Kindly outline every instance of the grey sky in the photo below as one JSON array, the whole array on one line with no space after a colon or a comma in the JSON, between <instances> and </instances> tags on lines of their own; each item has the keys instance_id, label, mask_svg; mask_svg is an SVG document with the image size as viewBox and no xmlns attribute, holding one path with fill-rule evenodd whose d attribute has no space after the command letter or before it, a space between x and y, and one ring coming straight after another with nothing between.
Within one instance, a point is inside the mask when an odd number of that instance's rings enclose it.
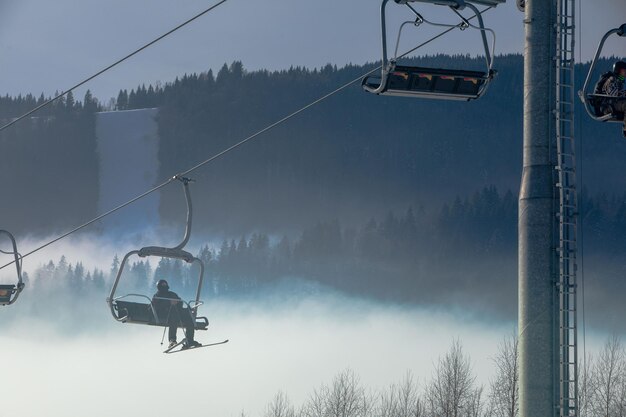
<instances>
[{"instance_id":1,"label":"grey sky","mask_svg":"<svg viewBox=\"0 0 626 417\"><path fill-rule=\"evenodd\" d=\"M330 63L339 65L372 61L379 59L379 0L320 0L313 2L278 0L229 0L225 5L91 83L87 86L102 100L115 95L120 88L131 88L140 83L166 82L181 74L219 68L225 62L241 60L249 71L261 68L278 69L298 65L317 67ZM0 0L0 43L1 65L0 94L15 94L29 92L50 94L66 88L112 62L212 4L205 0L168 1L164 0L109 0L105 2L92 0L58 0L54 2L39 0ZM591 55L600 37L606 30L626 21L626 9L620 0L585 0L582 5L584 38L581 43L585 59ZM497 52L521 52L523 47L523 16L512 0L488 13L487 24L497 30ZM476 53L480 45L474 37L457 34L426 48L422 52ZM439 19L442 11L437 7L424 5L425 16ZM416 34L407 45L419 42L432 32L426 30ZM609 52L617 54L626 48L617 42L612 42Z\"/></svg>"}]
</instances>

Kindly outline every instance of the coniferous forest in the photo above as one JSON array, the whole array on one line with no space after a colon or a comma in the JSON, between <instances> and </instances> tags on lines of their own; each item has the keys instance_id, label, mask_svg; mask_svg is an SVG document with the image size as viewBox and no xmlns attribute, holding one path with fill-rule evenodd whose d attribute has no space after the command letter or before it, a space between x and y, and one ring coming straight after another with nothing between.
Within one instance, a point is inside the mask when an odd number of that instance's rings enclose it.
<instances>
[{"instance_id":1,"label":"coniferous forest","mask_svg":"<svg viewBox=\"0 0 626 417\"><path fill-rule=\"evenodd\" d=\"M362 92L358 83L193 174L193 193L196 212L193 234L227 236L220 247L203 246L200 254L206 262L212 295L243 293L273 282L296 277L352 293L405 302L458 301L464 291L476 292L476 304L507 287L510 298L490 300L499 310L512 315L516 309L515 293L517 229L517 194L521 171L522 141L522 56L508 55L497 58L498 75L484 98L471 104L378 97ZM0 210L14 233L41 236L64 231L96 216L98 185L98 161L95 132L95 112L158 107L160 178L167 179L245 138L371 69L373 65L247 72L241 62L234 62L219 69L120 92L112 104L104 106L88 93L80 100L70 95L0 134L4 151L0 156L3 195ZM581 218L585 228L585 250L607 274L600 280L617 281L626 248L626 179L614 174L626 155L626 145L617 128L592 122L582 112L577 115L581 162ZM93 280L100 288L110 274L67 265L57 259L29 270L32 278L60 274L80 284ZM0 97L0 119L6 122L45 101L45 96ZM139 285L148 285L160 276L189 275L181 265L134 265ZM162 192L160 212L165 222L176 223L181 219L180 189L168 188ZM471 67L477 60L467 57L436 56L423 58L421 64L435 67L455 63ZM580 65L577 74L582 78L588 66ZM610 59L598 65L609 68Z\"/></svg>"}]
</instances>

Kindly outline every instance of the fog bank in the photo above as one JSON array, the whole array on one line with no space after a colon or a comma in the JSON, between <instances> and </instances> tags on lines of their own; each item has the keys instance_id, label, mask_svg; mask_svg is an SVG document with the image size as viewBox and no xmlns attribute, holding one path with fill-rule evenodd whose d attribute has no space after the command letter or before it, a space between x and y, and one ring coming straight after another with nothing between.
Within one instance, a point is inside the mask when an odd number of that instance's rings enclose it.
<instances>
[{"instance_id":1,"label":"fog bank","mask_svg":"<svg viewBox=\"0 0 626 417\"><path fill-rule=\"evenodd\" d=\"M302 404L319 384L329 382L337 372L349 368L359 375L364 386L375 390L384 388L403 377L406 370L412 370L421 384L431 376L433 362L446 351L455 337L461 338L465 351L470 355L480 382L487 384L492 368L491 360L502 337L513 330L511 322L495 325L476 322L466 315L391 307L329 295L323 298L276 299L273 306L254 302L218 302L206 307L203 312L211 321L210 331L198 333L197 339L206 342L230 338L229 344L173 355L164 355L160 345L161 329L115 323L75 336L55 333L43 322L24 317L2 325L5 330L3 351L12 359L5 368L4 398L11 398L5 409L6 415L18 417L36 417L109 416L115 413L166 416L181 412L210 416L239 416L242 409L250 416L259 416L266 405L279 390L285 391L295 404ZM94 307L99 313L108 314L103 303ZM37 401L32 401L32 393L37 393Z\"/></svg>"}]
</instances>

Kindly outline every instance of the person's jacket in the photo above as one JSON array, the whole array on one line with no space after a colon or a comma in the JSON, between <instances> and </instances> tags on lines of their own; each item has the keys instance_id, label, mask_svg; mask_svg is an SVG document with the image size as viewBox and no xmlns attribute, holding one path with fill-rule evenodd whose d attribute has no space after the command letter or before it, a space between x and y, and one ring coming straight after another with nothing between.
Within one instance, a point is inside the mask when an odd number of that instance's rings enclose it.
<instances>
[{"instance_id":1,"label":"person's jacket","mask_svg":"<svg viewBox=\"0 0 626 417\"><path fill-rule=\"evenodd\" d=\"M620 79L615 75L611 75L605 82L602 91L602 93L607 95L621 97L626 97L626 90L624 90L624 81Z\"/></svg>"},{"instance_id":2,"label":"person's jacket","mask_svg":"<svg viewBox=\"0 0 626 417\"><path fill-rule=\"evenodd\" d=\"M158 291L154 295L152 299L152 303L160 320L166 320L172 308L182 308L182 302L174 303L170 300L181 300L181 298L175 293L166 289L165 291Z\"/></svg>"}]
</instances>

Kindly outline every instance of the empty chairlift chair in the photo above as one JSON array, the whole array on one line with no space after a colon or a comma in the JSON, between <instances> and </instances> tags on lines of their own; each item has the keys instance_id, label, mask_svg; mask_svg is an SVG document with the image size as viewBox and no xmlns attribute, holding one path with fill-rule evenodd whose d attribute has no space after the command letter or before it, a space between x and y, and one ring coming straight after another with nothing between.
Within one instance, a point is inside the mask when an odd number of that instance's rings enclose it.
<instances>
[{"instance_id":1,"label":"empty chairlift chair","mask_svg":"<svg viewBox=\"0 0 626 417\"><path fill-rule=\"evenodd\" d=\"M595 68L606 41L612 35L616 35L623 38L626 37L626 22L619 27L611 30L604 35L599 44L584 83L583 90L579 91L579 96L584 105L586 112L595 120L605 122L616 122L623 123L624 117L623 112L616 111L613 106L615 102L626 100L626 97L618 97L605 95L594 89L593 93L590 90L590 81L594 73Z\"/></svg>"},{"instance_id":2,"label":"empty chairlift chair","mask_svg":"<svg viewBox=\"0 0 626 417\"><path fill-rule=\"evenodd\" d=\"M485 28L481 13L473 3L493 7L507 0L393 0L398 4L405 5L415 14L415 20L404 22L400 27L395 48L394 58L389 59L387 49L386 6L390 0L383 0L381 8L382 50L382 67L380 75L370 75L365 77L362 82L362 86L366 92L382 95L465 101L481 98L497 71L493 70L493 55L495 48L495 34L492 29ZM397 64L397 60L407 55L408 53L398 56L398 49L403 29L409 25L417 26L427 24L464 30L469 28L480 31L485 53L486 67L485 71L460 70L452 69L430 68ZM461 18L461 22L456 24L445 24L429 22L409 4L413 2L429 3L449 7L457 16ZM467 8L475 14L469 18L464 17L458 12ZM491 49L487 37L487 32L491 33L492 37ZM475 16L479 25L474 25L470 22Z\"/></svg>"},{"instance_id":3,"label":"empty chairlift chair","mask_svg":"<svg viewBox=\"0 0 626 417\"><path fill-rule=\"evenodd\" d=\"M21 292L25 286L22 279L22 258L18 251L16 241L12 234L5 230L0 230L0 236L7 236L11 244L11 250L6 251L0 247L0 253L12 256L16 271L16 284L0 284L0 305L4 306L12 304L16 301Z\"/></svg>"},{"instance_id":4,"label":"empty chairlift chair","mask_svg":"<svg viewBox=\"0 0 626 417\"><path fill-rule=\"evenodd\" d=\"M189 178L178 178L183 183L187 206L187 221L185 235L182 242L177 246L170 248L155 246L146 247L131 251L125 255L121 263L107 301L113 317L120 322L165 327L169 326L167 317L161 317L153 304L150 296L136 293L116 296L116 290L126 268L128 259L135 255L142 258L152 256L183 261L190 264L195 263L200 267L195 299L188 302L182 301L183 305L182 314L189 314L196 330L206 330L209 324L208 319L197 315L197 309L203 304L200 298L204 274L204 265L201 260L183 249L190 237L192 221L192 207L189 189ZM184 327L181 321L178 327Z\"/></svg>"}]
</instances>

